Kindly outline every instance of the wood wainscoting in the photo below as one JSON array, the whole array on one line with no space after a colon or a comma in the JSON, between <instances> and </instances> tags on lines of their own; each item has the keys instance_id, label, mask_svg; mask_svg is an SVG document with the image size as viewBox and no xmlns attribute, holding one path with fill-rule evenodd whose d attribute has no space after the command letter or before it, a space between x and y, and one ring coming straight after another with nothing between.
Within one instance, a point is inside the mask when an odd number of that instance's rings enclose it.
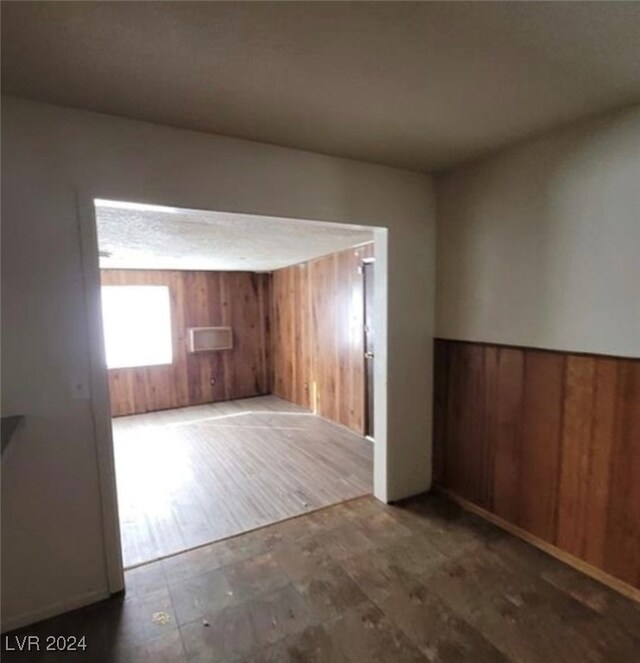
<instances>
[{"instance_id":1,"label":"wood wainscoting","mask_svg":"<svg viewBox=\"0 0 640 663\"><path fill-rule=\"evenodd\" d=\"M637 599L640 586L640 360L549 351L437 339L435 349L434 483L452 494L583 563L626 584Z\"/></svg>"},{"instance_id":2,"label":"wood wainscoting","mask_svg":"<svg viewBox=\"0 0 640 663\"><path fill-rule=\"evenodd\" d=\"M364 304L362 260L373 256L374 245L372 243L273 272L273 316L272 351L275 395L310 409L317 414L349 428L362 435L365 428L364 321Z\"/></svg>"},{"instance_id":3,"label":"wood wainscoting","mask_svg":"<svg viewBox=\"0 0 640 663\"><path fill-rule=\"evenodd\" d=\"M108 370L112 416L118 416L268 394L271 390L270 333L270 275L244 272L173 271L151 270L101 270L102 285L164 285L170 287L173 348L173 363L168 365ZM186 329L196 326L230 326L233 331L233 349L228 351L187 353Z\"/></svg>"}]
</instances>

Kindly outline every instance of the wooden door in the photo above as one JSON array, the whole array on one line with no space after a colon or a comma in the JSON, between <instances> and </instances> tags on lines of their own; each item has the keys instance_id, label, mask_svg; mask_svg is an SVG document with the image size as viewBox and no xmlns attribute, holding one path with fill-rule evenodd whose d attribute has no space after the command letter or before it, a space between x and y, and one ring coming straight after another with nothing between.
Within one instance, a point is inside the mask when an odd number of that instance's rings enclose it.
<instances>
[{"instance_id":1,"label":"wooden door","mask_svg":"<svg viewBox=\"0 0 640 663\"><path fill-rule=\"evenodd\" d=\"M373 437L374 433L374 347L375 349L373 318L374 290L374 261L372 260L363 263L364 291L364 351L365 373L365 435Z\"/></svg>"}]
</instances>

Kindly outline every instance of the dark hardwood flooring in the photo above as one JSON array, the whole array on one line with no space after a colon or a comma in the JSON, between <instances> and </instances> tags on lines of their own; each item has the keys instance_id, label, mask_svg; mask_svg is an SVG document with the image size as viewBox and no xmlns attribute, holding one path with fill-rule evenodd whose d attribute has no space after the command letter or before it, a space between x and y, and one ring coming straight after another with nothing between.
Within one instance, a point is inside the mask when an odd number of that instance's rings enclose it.
<instances>
[{"instance_id":1,"label":"dark hardwood flooring","mask_svg":"<svg viewBox=\"0 0 640 663\"><path fill-rule=\"evenodd\" d=\"M386 506L369 497L359 498L128 571L126 595L9 634L9 642L22 635L85 635L88 649L84 654L5 653L2 661L181 662L186 661L293 662L432 662L620 663L640 661L640 606L437 496L422 496L397 506Z\"/></svg>"}]
</instances>

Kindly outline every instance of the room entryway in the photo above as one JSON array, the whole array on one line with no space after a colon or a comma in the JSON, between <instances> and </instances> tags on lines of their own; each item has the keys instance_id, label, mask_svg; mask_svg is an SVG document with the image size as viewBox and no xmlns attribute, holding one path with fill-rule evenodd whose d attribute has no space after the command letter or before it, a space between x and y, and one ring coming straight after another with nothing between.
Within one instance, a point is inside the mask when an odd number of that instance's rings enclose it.
<instances>
[{"instance_id":1,"label":"room entryway","mask_svg":"<svg viewBox=\"0 0 640 663\"><path fill-rule=\"evenodd\" d=\"M123 567L130 568L373 492L374 460L373 421L374 233L365 227L229 214L98 199L95 204L100 274L101 306Z\"/></svg>"},{"instance_id":2,"label":"room entryway","mask_svg":"<svg viewBox=\"0 0 640 663\"><path fill-rule=\"evenodd\" d=\"M365 423L364 430L367 437L373 438L374 434L374 367L375 353L374 306L374 286L375 258L364 258L362 267L364 295L363 299L364 307L364 328L365 390Z\"/></svg>"}]
</instances>

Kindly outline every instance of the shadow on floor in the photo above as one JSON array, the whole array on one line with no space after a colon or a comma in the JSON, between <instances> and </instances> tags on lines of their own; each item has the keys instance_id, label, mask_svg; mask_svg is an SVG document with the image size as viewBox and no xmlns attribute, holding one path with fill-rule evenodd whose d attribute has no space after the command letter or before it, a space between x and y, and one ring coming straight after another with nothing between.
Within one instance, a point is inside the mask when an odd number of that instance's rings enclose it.
<instances>
[{"instance_id":1,"label":"shadow on floor","mask_svg":"<svg viewBox=\"0 0 640 663\"><path fill-rule=\"evenodd\" d=\"M3 639L3 661L154 661L242 661L314 661L330 663L363 661L497 662L501 661L553 663L592 661L622 662L640 660L640 607L634 603L440 497L427 494L390 507L370 497L359 498L129 571L126 594L9 634ZM37 636L42 647L47 636L84 637L87 648L84 652L7 651L7 645L16 646L26 636Z\"/></svg>"}]
</instances>

